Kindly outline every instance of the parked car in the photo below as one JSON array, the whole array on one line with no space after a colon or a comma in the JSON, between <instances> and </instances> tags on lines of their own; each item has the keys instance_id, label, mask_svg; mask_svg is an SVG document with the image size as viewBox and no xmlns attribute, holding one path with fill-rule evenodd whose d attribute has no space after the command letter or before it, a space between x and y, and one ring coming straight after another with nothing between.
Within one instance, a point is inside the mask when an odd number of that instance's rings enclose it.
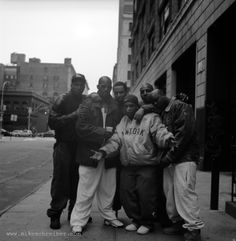
<instances>
[{"instance_id":1,"label":"parked car","mask_svg":"<svg viewBox=\"0 0 236 241\"><path fill-rule=\"evenodd\" d=\"M1 129L1 134L4 136L12 136L11 132L4 129Z\"/></svg>"},{"instance_id":2,"label":"parked car","mask_svg":"<svg viewBox=\"0 0 236 241\"><path fill-rule=\"evenodd\" d=\"M21 136L22 130L13 130L12 132L12 136L17 137Z\"/></svg>"},{"instance_id":3,"label":"parked car","mask_svg":"<svg viewBox=\"0 0 236 241\"><path fill-rule=\"evenodd\" d=\"M21 137L31 137L32 135L32 131L30 130L24 129L26 130L13 130L12 132L12 136Z\"/></svg>"}]
</instances>

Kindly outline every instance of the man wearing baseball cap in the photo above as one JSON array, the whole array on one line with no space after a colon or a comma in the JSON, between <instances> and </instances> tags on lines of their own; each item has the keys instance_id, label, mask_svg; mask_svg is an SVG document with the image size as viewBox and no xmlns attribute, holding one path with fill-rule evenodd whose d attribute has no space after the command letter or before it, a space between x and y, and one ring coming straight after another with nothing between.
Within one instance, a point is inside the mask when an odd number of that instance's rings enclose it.
<instances>
[{"instance_id":1,"label":"man wearing baseball cap","mask_svg":"<svg viewBox=\"0 0 236 241\"><path fill-rule=\"evenodd\" d=\"M56 143L54 144L53 159L53 176L51 186L51 200L50 207L47 211L47 214L51 221L50 226L51 229L59 229L61 226L60 221L60 217L63 210L67 206L67 202L69 201L68 214L68 221L76 199L77 187L79 178L78 171L78 165L75 160L76 156L77 139L75 129L75 123L77 119L77 109L85 98L83 94L86 82L85 76L81 74L76 74L72 77L71 84L71 90L68 92L58 97L53 105L49 115L48 126L55 131L55 135Z\"/></svg>"}]
</instances>

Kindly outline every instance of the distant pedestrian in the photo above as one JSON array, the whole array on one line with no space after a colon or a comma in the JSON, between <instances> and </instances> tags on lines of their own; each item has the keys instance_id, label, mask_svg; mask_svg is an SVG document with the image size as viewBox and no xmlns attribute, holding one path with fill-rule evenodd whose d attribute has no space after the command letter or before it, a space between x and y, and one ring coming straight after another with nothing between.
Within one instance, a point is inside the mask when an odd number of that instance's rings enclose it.
<instances>
[{"instance_id":1,"label":"distant pedestrian","mask_svg":"<svg viewBox=\"0 0 236 241\"><path fill-rule=\"evenodd\" d=\"M72 77L71 88L69 92L58 97L53 105L49 115L48 125L51 129L55 130L56 143L54 144L53 159L53 176L51 186L51 199L50 207L47 211L47 215L51 218L50 228L55 229L59 229L61 226L60 221L60 217L63 210L67 205L68 200L69 201L68 212L68 221L76 199L77 188L79 176L78 175L78 164L76 164L76 160L77 138L75 130L75 125L77 118L77 110L81 103L86 98L83 94L86 82L85 76L81 74L77 74Z\"/></svg>"},{"instance_id":2,"label":"distant pedestrian","mask_svg":"<svg viewBox=\"0 0 236 241\"><path fill-rule=\"evenodd\" d=\"M157 89L147 94L146 98L149 103L153 103L158 113L160 113L163 122L166 126L174 135L176 143L173 148L166 152L166 153L161 160L161 165L164 169L164 190L167 201L166 208L169 216L173 223L173 225L164 229L164 233L169 234L176 234L182 232L184 232L185 241L201 241L200 230L204 225L204 223L199 217L199 213L200 209L198 203L198 197L195 191L197 165L199 161L199 148L196 133L196 126L192 106L182 101L175 98L170 99L163 95L160 91ZM150 109L143 106L144 113L149 113Z\"/></svg>"},{"instance_id":3,"label":"distant pedestrian","mask_svg":"<svg viewBox=\"0 0 236 241\"><path fill-rule=\"evenodd\" d=\"M94 93L92 97L86 99L81 105L79 109L77 122L76 123L76 132L81 141L78 143L77 156L77 160L79 164L79 173L80 179L78 187L76 204L73 209L70 222L73 234L82 234L83 231L88 222L90 215L94 196L96 195L98 208L102 217L104 218L104 224L114 227L122 227L123 223L116 218L115 212L112 208L116 187L116 171L115 164L109 163L105 161L98 162L90 158L94 150L98 150L112 134L114 129L118 122L118 113L117 104L110 94L111 90L111 78L104 76L99 79L97 87L98 88L97 97Z\"/></svg>"}]
</instances>

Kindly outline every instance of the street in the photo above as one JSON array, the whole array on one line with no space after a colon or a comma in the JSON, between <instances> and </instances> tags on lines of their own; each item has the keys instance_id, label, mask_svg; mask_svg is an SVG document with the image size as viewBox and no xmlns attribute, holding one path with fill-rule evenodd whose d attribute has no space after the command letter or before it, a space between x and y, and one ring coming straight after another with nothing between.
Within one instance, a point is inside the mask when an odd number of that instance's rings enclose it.
<instances>
[{"instance_id":1,"label":"street","mask_svg":"<svg viewBox=\"0 0 236 241\"><path fill-rule=\"evenodd\" d=\"M51 178L52 172L52 157L53 145L56 139L52 138L25 138L3 137L0 141L0 216L10 207L33 192L37 190L40 186Z\"/></svg>"},{"instance_id":2,"label":"street","mask_svg":"<svg viewBox=\"0 0 236 241\"><path fill-rule=\"evenodd\" d=\"M56 232L49 228L49 220L45 214L50 202L50 188L52 169L52 154L55 138L9 138L3 137L0 141L0 240L51 240L52 238L59 241L66 240L77 240L78 236L72 236L70 226L67 220L67 211L64 211L61 218L62 224L62 228ZM209 172L198 171L197 176L197 184L196 189L199 196L199 201L201 208L200 216L205 221L205 226L202 231L202 236L204 241L230 241L235 240L236 236L235 225L235 220L224 212L225 202L230 200L230 188L231 181L229 173L221 173L220 179L219 206L219 210L210 210L210 192L211 176ZM83 240L110 240L114 241L125 240L142 241L144 237L131 232L127 232L123 229L113 229L103 225L103 221L95 204L91 214L93 221L80 239ZM169 236L162 233L162 229L157 222L153 231L144 238L150 241L158 240L167 241L180 241L184 238L180 235ZM119 216L126 224L130 221L123 210L119 212Z\"/></svg>"}]
</instances>

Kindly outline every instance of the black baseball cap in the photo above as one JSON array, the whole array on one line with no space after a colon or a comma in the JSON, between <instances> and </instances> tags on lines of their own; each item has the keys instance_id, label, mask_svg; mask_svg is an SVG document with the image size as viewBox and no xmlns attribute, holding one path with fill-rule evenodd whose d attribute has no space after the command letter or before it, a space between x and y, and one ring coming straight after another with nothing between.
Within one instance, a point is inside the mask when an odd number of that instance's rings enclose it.
<instances>
[{"instance_id":1,"label":"black baseball cap","mask_svg":"<svg viewBox=\"0 0 236 241\"><path fill-rule=\"evenodd\" d=\"M77 73L76 74L72 76L72 83L79 82L81 82L85 84L86 82L85 76L83 74Z\"/></svg>"}]
</instances>

